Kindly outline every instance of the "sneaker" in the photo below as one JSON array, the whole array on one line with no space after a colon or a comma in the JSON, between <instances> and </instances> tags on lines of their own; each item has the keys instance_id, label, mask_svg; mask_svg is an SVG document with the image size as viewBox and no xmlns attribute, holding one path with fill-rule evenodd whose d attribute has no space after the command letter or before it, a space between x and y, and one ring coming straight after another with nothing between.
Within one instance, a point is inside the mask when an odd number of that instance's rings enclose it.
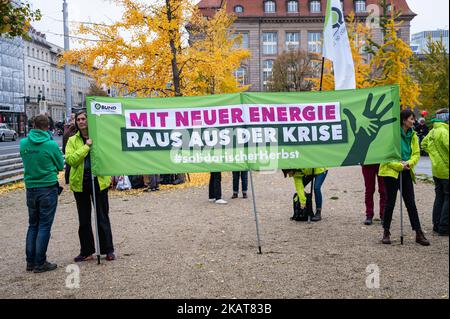
<instances>
[{"instance_id":1,"label":"sneaker","mask_svg":"<svg viewBox=\"0 0 450 319\"><path fill-rule=\"evenodd\" d=\"M364 225L372 225L373 221L373 219L368 217L368 219L367 217L364 223Z\"/></svg>"},{"instance_id":2,"label":"sneaker","mask_svg":"<svg viewBox=\"0 0 450 319\"><path fill-rule=\"evenodd\" d=\"M215 202L217 200L213 198L211 198L207 201L211 202Z\"/></svg>"},{"instance_id":3,"label":"sneaker","mask_svg":"<svg viewBox=\"0 0 450 319\"><path fill-rule=\"evenodd\" d=\"M35 273L40 273L54 270L57 268L57 264L46 261L45 263L39 266L36 266L33 271Z\"/></svg>"},{"instance_id":4,"label":"sneaker","mask_svg":"<svg viewBox=\"0 0 450 319\"><path fill-rule=\"evenodd\" d=\"M31 272L29 271L33 271L35 266L34 263L31 263L27 262L26 271Z\"/></svg>"},{"instance_id":5,"label":"sneaker","mask_svg":"<svg viewBox=\"0 0 450 319\"><path fill-rule=\"evenodd\" d=\"M246 192L245 193L244 191L243 196L244 199L248 198L248 196Z\"/></svg>"},{"instance_id":6,"label":"sneaker","mask_svg":"<svg viewBox=\"0 0 450 319\"><path fill-rule=\"evenodd\" d=\"M74 262L80 262L92 260L94 259L93 255L85 256L79 255L74 258Z\"/></svg>"},{"instance_id":7,"label":"sneaker","mask_svg":"<svg viewBox=\"0 0 450 319\"><path fill-rule=\"evenodd\" d=\"M106 256L106 260L108 261L112 261L116 259L115 254L113 253L108 253Z\"/></svg>"},{"instance_id":8,"label":"sneaker","mask_svg":"<svg viewBox=\"0 0 450 319\"><path fill-rule=\"evenodd\" d=\"M227 201L226 201L222 199L218 199L214 202L217 204L227 204Z\"/></svg>"},{"instance_id":9,"label":"sneaker","mask_svg":"<svg viewBox=\"0 0 450 319\"><path fill-rule=\"evenodd\" d=\"M234 199L238 198L238 194L237 193L233 193L232 197L230 198Z\"/></svg>"}]
</instances>

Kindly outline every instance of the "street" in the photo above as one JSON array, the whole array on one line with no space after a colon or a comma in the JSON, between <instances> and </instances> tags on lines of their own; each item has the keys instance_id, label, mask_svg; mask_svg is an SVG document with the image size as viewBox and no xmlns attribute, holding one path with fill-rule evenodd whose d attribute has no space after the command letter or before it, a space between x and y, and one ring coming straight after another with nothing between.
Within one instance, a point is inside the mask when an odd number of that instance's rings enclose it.
<instances>
[{"instance_id":1,"label":"street","mask_svg":"<svg viewBox=\"0 0 450 319\"><path fill-rule=\"evenodd\" d=\"M20 137L19 139L15 141L1 142L0 145L0 155L6 155L10 154L19 153L20 141L20 140L25 137ZM53 138L61 147L62 143L62 136L53 136Z\"/></svg>"}]
</instances>

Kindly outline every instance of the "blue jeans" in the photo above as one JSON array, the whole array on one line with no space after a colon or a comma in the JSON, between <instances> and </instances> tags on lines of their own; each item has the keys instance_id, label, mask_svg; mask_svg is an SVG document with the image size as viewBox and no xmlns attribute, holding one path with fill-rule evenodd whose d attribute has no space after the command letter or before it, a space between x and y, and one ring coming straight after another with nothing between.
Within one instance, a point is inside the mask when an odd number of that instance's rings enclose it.
<instances>
[{"instance_id":1,"label":"blue jeans","mask_svg":"<svg viewBox=\"0 0 450 319\"><path fill-rule=\"evenodd\" d=\"M26 195L29 217L29 225L26 240L26 257L27 263L33 264L37 266L44 264L46 261L46 253L50 237L50 233L56 211L58 195L58 188L55 184L55 186L40 188L30 188L26 190Z\"/></svg>"},{"instance_id":2,"label":"blue jeans","mask_svg":"<svg viewBox=\"0 0 450 319\"><path fill-rule=\"evenodd\" d=\"M321 188L327 175L328 171L327 171L315 176L314 185L314 198L315 196L316 209L321 209L322 207L322 201L323 203L322 197ZM305 175L307 176L303 176L303 183L306 190L306 185L312 180L312 176L310 175Z\"/></svg>"},{"instance_id":3,"label":"blue jeans","mask_svg":"<svg viewBox=\"0 0 450 319\"><path fill-rule=\"evenodd\" d=\"M245 193L247 192L248 188L248 171L236 171L232 173L233 179L233 193L237 194L239 191L239 180L241 176L242 182L242 192Z\"/></svg>"}]
</instances>

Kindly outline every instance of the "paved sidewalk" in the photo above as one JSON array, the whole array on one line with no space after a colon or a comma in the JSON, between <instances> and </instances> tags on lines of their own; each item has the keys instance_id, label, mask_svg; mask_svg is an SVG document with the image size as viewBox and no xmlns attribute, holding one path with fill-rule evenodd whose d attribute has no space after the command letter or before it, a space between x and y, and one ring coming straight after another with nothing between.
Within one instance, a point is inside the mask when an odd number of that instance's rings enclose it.
<instances>
[{"instance_id":1,"label":"paved sidewalk","mask_svg":"<svg viewBox=\"0 0 450 319\"><path fill-rule=\"evenodd\" d=\"M24 190L16 190L0 196L0 298L263 298L449 298L449 238L434 235L431 230L431 210L434 199L433 185L419 181L415 187L416 201L422 225L432 246L426 247L416 245L405 209L405 244L400 246L399 208L395 212L391 231L394 242L391 246L381 244L382 230L379 221L371 226L364 226L364 195L363 180L360 166L331 169L323 186L324 205L322 222L310 224L291 221L294 187L292 178L284 178L281 172L272 175L253 173L263 252L258 254L252 199L232 199L231 173L223 174L223 194L229 205L219 205L208 202L208 185L148 193L138 192L133 195L115 192L110 197L110 215L115 246L118 259L112 262L103 261L99 266L95 261L73 264L72 258L79 253L78 221L73 194L66 189L60 198L48 252L49 260L58 264L58 270L40 274L26 273L25 268L25 236L27 228L27 215ZM379 269L380 287L373 289L366 285L367 278L374 269ZM73 289L66 286L79 268L80 287Z\"/></svg>"}]
</instances>

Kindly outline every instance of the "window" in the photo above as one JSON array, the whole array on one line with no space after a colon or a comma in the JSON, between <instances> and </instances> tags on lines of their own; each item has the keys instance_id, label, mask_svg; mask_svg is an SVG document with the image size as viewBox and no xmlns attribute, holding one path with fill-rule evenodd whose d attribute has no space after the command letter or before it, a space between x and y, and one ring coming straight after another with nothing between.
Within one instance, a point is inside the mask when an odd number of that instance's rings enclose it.
<instances>
[{"instance_id":1,"label":"window","mask_svg":"<svg viewBox=\"0 0 450 319\"><path fill-rule=\"evenodd\" d=\"M393 5L389 4L387 6L387 11L389 14L392 10L392 6Z\"/></svg>"},{"instance_id":2,"label":"window","mask_svg":"<svg viewBox=\"0 0 450 319\"><path fill-rule=\"evenodd\" d=\"M239 36L240 34L241 38L241 42L239 43L235 42L233 46L235 48L239 48L248 49L249 47L249 35L248 33L244 33L238 32L234 34L234 37Z\"/></svg>"},{"instance_id":3,"label":"window","mask_svg":"<svg viewBox=\"0 0 450 319\"><path fill-rule=\"evenodd\" d=\"M244 11L244 7L240 5L236 5L234 8L234 12L237 13L243 13Z\"/></svg>"},{"instance_id":4,"label":"window","mask_svg":"<svg viewBox=\"0 0 450 319\"><path fill-rule=\"evenodd\" d=\"M30 56L30 49L31 48L27 47L27 55Z\"/></svg>"},{"instance_id":5,"label":"window","mask_svg":"<svg viewBox=\"0 0 450 319\"><path fill-rule=\"evenodd\" d=\"M356 0L355 3L355 12L358 13L366 12L366 1L364 0Z\"/></svg>"},{"instance_id":6,"label":"window","mask_svg":"<svg viewBox=\"0 0 450 319\"><path fill-rule=\"evenodd\" d=\"M49 72L50 71L46 70L46 79L48 83L49 81Z\"/></svg>"},{"instance_id":7,"label":"window","mask_svg":"<svg viewBox=\"0 0 450 319\"><path fill-rule=\"evenodd\" d=\"M314 0L310 1L310 12L313 13L320 13L321 11L321 2L317 0Z\"/></svg>"},{"instance_id":8,"label":"window","mask_svg":"<svg viewBox=\"0 0 450 319\"><path fill-rule=\"evenodd\" d=\"M299 49L300 45L299 38L300 38L300 34L297 32L287 32L286 35L286 49L288 50L292 50Z\"/></svg>"},{"instance_id":9,"label":"window","mask_svg":"<svg viewBox=\"0 0 450 319\"><path fill-rule=\"evenodd\" d=\"M265 1L264 4L264 12L267 13L275 13L276 11L276 6L275 1Z\"/></svg>"},{"instance_id":10,"label":"window","mask_svg":"<svg viewBox=\"0 0 450 319\"><path fill-rule=\"evenodd\" d=\"M31 67L32 66L28 65L28 77L31 78Z\"/></svg>"},{"instance_id":11,"label":"window","mask_svg":"<svg viewBox=\"0 0 450 319\"><path fill-rule=\"evenodd\" d=\"M33 79L35 79L35 66L33 66Z\"/></svg>"},{"instance_id":12,"label":"window","mask_svg":"<svg viewBox=\"0 0 450 319\"><path fill-rule=\"evenodd\" d=\"M320 32L308 32L308 52L315 53L321 53L322 51L322 43L321 39L322 33Z\"/></svg>"},{"instance_id":13,"label":"window","mask_svg":"<svg viewBox=\"0 0 450 319\"><path fill-rule=\"evenodd\" d=\"M270 81L272 77L273 63L275 61L271 60L265 60L263 63L263 86L265 91L267 91L268 87L268 81Z\"/></svg>"},{"instance_id":14,"label":"window","mask_svg":"<svg viewBox=\"0 0 450 319\"><path fill-rule=\"evenodd\" d=\"M288 13L293 13L298 12L298 1L288 1L287 5L287 9Z\"/></svg>"},{"instance_id":15,"label":"window","mask_svg":"<svg viewBox=\"0 0 450 319\"><path fill-rule=\"evenodd\" d=\"M247 77L247 71L245 67L239 67L235 72L234 76L235 74L236 81L239 87L245 86L248 82Z\"/></svg>"},{"instance_id":16,"label":"window","mask_svg":"<svg viewBox=\"0 0 450 319\"><path fill-rule=\"evenodd\" d=\"M267 32L263 33L263 54L268 55L276 55L277 53L277 33L275 32Z\"/></svg>"},{"instance_id":17,"label":"window","mask_svg":"<svg viewBox=\"0 0 450 319\"><path fill-rule=\"evenodd\" d=\"M42 80L45 81L45 71L46 70L42 69Z\"/></svg>"},{"instance_id":18,"label":"window","mask_svg":"<svg viewBox=\"0 0 450 319\"><path fill-rule=\"evenodd\" d=\"M35 51L33 47L32 49L32 57L36 56L35 55Z\"/></svg>"}]
</instances>

